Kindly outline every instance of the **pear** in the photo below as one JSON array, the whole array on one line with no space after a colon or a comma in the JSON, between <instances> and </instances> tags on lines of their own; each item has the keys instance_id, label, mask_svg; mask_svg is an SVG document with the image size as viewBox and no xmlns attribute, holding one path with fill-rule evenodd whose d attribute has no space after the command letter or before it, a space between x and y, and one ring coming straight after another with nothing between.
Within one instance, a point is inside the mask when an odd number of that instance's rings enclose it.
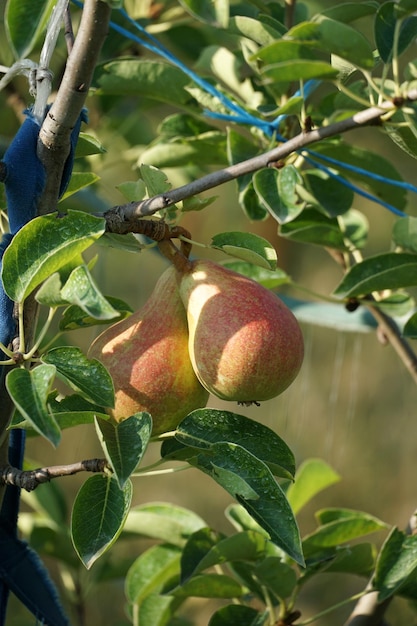
<instances>
[{"instance_id":1,"label":"pear","mask_svg":"<svg viewBox=\"0 0 417 626\"><path fill-rule=\"evenodd\" d=\"M302 364L304 352L303 337L296 318L286 305L273 293L254 281L216 263L206 260L197 260L188 263L178 274L180 294L187 312L189 331L189 351L194 370L202 385L211 393L224 400L236 401L243 404L268 400L280 394L294 381Z\"/></svg>"},{"instance_id":2,"label":"pear","mask_svg":"<svg viewBox=\"0 0 417 626\"><path fill-rule=\"evenodd\" d=\"M174 267L169 267L160 277L150 297L142 309L105 330L92 344L89 351L89 358L96 358L102 362L112 376L115 389L115 407L110 413L117 422L137 412L148 411L153 417L153 434L160 434L174 429L183 418L191 411L205 406L208 399L208 393L197 379L191 364L188 352L188 329L185 311L179 295Z\"/></svg>"}]
</instances>

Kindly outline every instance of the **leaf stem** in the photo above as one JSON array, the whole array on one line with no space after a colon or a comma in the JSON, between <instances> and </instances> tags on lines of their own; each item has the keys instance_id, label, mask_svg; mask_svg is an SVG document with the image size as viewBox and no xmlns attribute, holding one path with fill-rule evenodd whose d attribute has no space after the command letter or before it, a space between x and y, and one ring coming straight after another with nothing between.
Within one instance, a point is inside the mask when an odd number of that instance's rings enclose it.
<instances>
[{"instance_id":1,"label":"leaf stem","mask_svg":"<svg viewBox=\"0 0 417 626\"><path fill-rule=\"evenodd\" d=\"M38 336L31 349L24 356L24 360L30 360L38 349L50 326L52 322L54 316L57 310L56 306L55 308L50 308L47 318Z\"/></svg>"},{"instance_id":2,"label":"leaf stem","mask_svg":"<svg viewBox=\"0 0 417 626\"><path fill-rule=\"evenodd\" d=\"M358 600L364 596L367 592L366 590L358 593L326 609L312 617L297 623L297 626L306 626L329 614L335 610L344 606L349 603L354 602Z\"/></svg>"},{"instance_id":3,"label":"leaf stem","mask_svg":"<svg viewBox=\"0 0 417 626\"><path fill-rule=\"evenodd\" d=\"M131 475L133 477L146 477L153 476L170 474L179 472L187 470L192 467L189 465L185 465L175 468L168 468L159 470L147 471L145 467L143 470L139 470Z\"/></svg>"}]
</instances>

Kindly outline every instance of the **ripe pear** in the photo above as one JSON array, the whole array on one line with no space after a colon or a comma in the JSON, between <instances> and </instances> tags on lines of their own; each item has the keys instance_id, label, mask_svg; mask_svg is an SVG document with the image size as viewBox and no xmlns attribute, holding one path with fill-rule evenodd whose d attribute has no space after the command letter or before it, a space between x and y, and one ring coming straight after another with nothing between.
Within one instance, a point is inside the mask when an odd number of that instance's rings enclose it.
<instances>
[{"instance_id":1,"label":"ripe pear","mask_svg":"<svg viewBox=\"0 0 417 626\"><path fill-rule=\"evenodd\" d=\"M127 318L106 329L93 343L89 351L90 358L96 358L103 363L112 376L115 389L115 408L110 412L116 421L120 421L137 412L146 411L153 415L153 434L160 434L174 429L189 412L207 405L208 393L197 379L191 364L188 352L188 329L185 311L179 295L174 267L169 267L160 277L149 299L141 309Z\"/></svg>"},{"instance_id":2,"label":"ripe pear","mask_svg":"<svg viewBox=\"0 0 417 626\"><path fill-rule=\"evenodd\" d=\"M187 312L189 331L189 351L194 370L202 385L211 393L222 399L234 401L245 404L270 399L282 393L295 379L303 361L304 347L302 334L296 318L286 305L273 293L254 281L216 263L206 260L191 261L179 274L179 291Z\"/></svg>"}]
</instances>

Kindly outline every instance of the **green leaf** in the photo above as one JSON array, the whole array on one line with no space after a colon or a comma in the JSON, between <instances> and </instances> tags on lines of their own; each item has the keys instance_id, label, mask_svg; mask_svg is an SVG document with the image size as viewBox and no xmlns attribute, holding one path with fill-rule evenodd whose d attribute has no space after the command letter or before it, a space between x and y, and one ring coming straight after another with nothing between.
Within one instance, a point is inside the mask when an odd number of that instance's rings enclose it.
<instances>
[{"instance_id":1,"label":"green leaf","mask_svg":"<svg viewBox=\"0 0 417 626\"><path fill-rule=\"evenodd\" d=\"M80 190L85 188L91 185L100 180L99 176L92 172L73 172L70 181L66 190L61 199L64 200L71 196Z\"/></svg>"},{"instance_id":2,"label":"green leaf","mask_svg":"<svg viewBox=\"0 0 417 626\"><path fill-rule=\"evenodd\" d=\"M33 219L18 232L4 254L3 261L3 272L2 276L4 289L9 297L16 302L21 302L40 284L52 274L69 262L74 257L87 248L104 233L105 225L104 220L78 211L68 211L67 215L60 217L54 214L47 215Z\"/></svg>"},{"instance_id":3,"label":"green leaf","mask_svg":"<svg viewBox=\"0 0 417 626\"><path fill-rule=\"evenodd\" d=\"M234 130L229 128L227 131L227 153L229 164L233 165L249 159L257 155L258 153L258 147L251 140ZM237 183L239 191L242 192L252 180L252 175L248 174L238 178Z\"/></svg>"},{"instance_id":4,"label":"green leaf","mask_svg":"<svg viewBox=\"0 0 417 626\"><path fill-rule=\"evenodd\" d=\"M225 510L226 517L235 528L239 531L254 531L269 539L269 535L254 519L243 506L236 504L231 504ZM283 551L280 552L284 555ZM278 546L276 550L279 550Z\"/></svg>"},{"instance_id":5,"label":"green leaf","mask_svg":"<svg viewBox=\"0 0 417 626\"><path fill-rule=\"evenodd\" d=\"M348 271L334 292L335 295L343 297L352 297L369 294L375 291L381 291L387 289L398 289L417 285L417 255L406 253L398 253L390 252L370 257L355 265Z\"/></svg>"},{"instance_id":6,"label":"green leaf","mask_svg":"<svg viewBox=\"0 0 417 626\"><path fill-rule=\"evenodd\" d=\"M267 588L269 592L274 594L277 598L282 599L289 598L292 594L297 584L297 575L294 569L284 562L277 556L267 556L254 570L255 575L258 582Z\"/></svg>"},{"instance_id":7,"label":"green leaf","mask_svg":"<svg viewBox=\"0 0 417 626\"><path fill-rule=\"evenodd\" d=\"M397 219L394 224L392 233L392 237L395 244L403 249L417 253L417 217L406 217Z\"/></svg>"},{"instance_id":8,"label":"green leaf","mask_svg":"<svg viewBox=\"0 0 417 626\"><path fill-rule=\"evenodd\" d=\"M115 478L105 476L101 474L96 474L88 479L81 487L74 501L71 522L71 534L74 547L79 557L88 570L114 543L121 532L130 507L132 496L132 486L129 480L121 491Z\"/></svg>"},{"instance_id":9,"label":"green leaf","mask_svg":"<svg viewBox=\"0 0 417 626\"><path fill-rule=\"evenodd\" d=\"M97 138L89 134L84 132L80 132L77 143L75 153L75 158L79 158L88 156L96 154L103 154L107 152L106 148L103 146Z\"/></svg>"},{"instance_id":10,"label":"green leaf","mask_svg":"<svg viewBox=\"0 0 417 626\"><path fill-rule=\"evenodd\" d=\"M56 272L47 278L35 294L36 301L43 305L53 308L66 305L67 301L63 299L61 294L62 284L59 272Z\"/></svg>"},{"instance_id":11,"label":"green leaf","mask_svg":"<svg viewBox=\"0 0 417 626\"><path fill-rule=\"evenodd\" d=\"M399 109L390 119L390 123L384 126L386 131L391 140L412 158L417 159L417 126L415 116L416 107L411 103L407 103L407 107L412 107L414 115L411 115Z\"/></svg>"},{"instance_id":12,"label":"green leaf","mask_svg":"<svg viewBox=\"0 0 417 626\"><path fill-rule=\"evenodd\" d=\"M417 339L417 313L414 313L407 321L404 327L403 331L403 335L411 339Z\"/></svg>"},{"instance_id":13,"label":"green leaf","mask_svg":"<svg viewBox=\"0 0 417 626\"><path fill-rule=\"evenodd\" d=\"M142 164L139 169L141 177L145 184L149 197L163 193L171 189L171 185L169 182L165 173L152 165Z\"/></svg>"},{"instance_id":14,"label":"green leaf","mask_svg":"<svg viewBox=\"0 0 417 626\"><path fill-rule=\"evenodd\" d=\"M296 474L294 483L290 485L287 491L287 498L295 514L299 512L311 499L321 491L332 485L340 480L340 476L326 463L320 459L310 459L301 464Z\"/></svg>"},{"instance_id":15,"label":"green leaf","mask_svg":"<svg viewBox=\"0 0 417 626\"><path fill-rule=\"evenodd\" d=\"M222 539L218 539L210 545L203 553L197 556L201 558L193 559L189 559L189 543L193 542L194 537L190 538L189 542L184 549L183 562L187 567L182 569L182 582L194 575L214 566L228 562L240 561L241 560L255 562L259 561L266 557L270 551L269 546L273 545L266 536L256 531L244 531Z\"/></svg>"},{"instance_id":16,"label":"green leaf","mask_svg":"<svg viewBox=\"0 0 417 626\"><path fill-rule=\"evenodd\" d=\"M179 576L181 552L180 548L167 544L162 544L151 547L139 556L128 571L125 581L125 593L129 603L133 604L140 605L146 597L159 592L164 588L165 583Z\"/></svg>"},{"instance_id":17,"label":"green leaf","mask_svg":"<svg viewBox=\"0 0 417 626\"><path fill-rule=\"evenodd\" d=\"M265 239L252 233L236 232L225 232L214 236L211 243L211 247L221 250L226 253L246 261L267 269L275 269L277 265L277 257L276 252L272 245Z\"/></svg>"},{"instance_id":18,"label":"green leaf","mask_svg":"<svg viewBox=\"0 0 417 626\"><path fill-rule=\"evenodd\" d=\"M204 527L193 533L188 539L183 549L181 560L181 573L180 582L184 583L195 573L203 570L199 567L200 563L205 559L210 552L224 536L224 535L208 527Z\"/></svg>"},{"instance_id":19,"label":"green leaf","mask_svg":"<svg viewBox=\"0 0 417 626\"><path fill-rule=\"evenodd\" d=\"M334 217L346 213L352 205L354 197L353 191L325 172L321 170L310 170L304 173L304 178L309 190L313 197L313 201L324 213L330 217Z\"/></svg>"},{"instance_id":20,"label":"green leaf","mask_svg":"<svg viewBox=\"0 0 417 626\"><path fill-rule=\"evenodd\" d=\"M247 218L251 221L262 221L267 219L269 215L259 198L259 197L255 191L253 183L251 181L245 188L240 191L238 197L239 203L243 210Z\"/></svg>"},{"instance_id":21,"label":"green leaf","mask_svg":"<svg viewBox=\"0 0 417 626\"><path fill-rule=\"evenodd\" d=\"M181 5L194 17L204 22L206 22L216 27L227 27L229 16L229 4L228 0L181 0Z\"/></svg>"},{"instance_id":22,"label":"green leaf","mask_svg":"<svg viewBox=\"0 0 417 626\"><path fill-rule=\"evenodd\" d=\"M376 14L375 23L375 39L378 51L382 60L386 63L392 62L392 57L394 53L394 45L396 28L400 27L400 32L398 38L398 46L397 51L398 55L405 51L408 46L415 40L415 36L417 23L417 17L412 17L406 18L399 26L397 13L398 7L396 2L385 2L379 8Z\"/></svg>"},{"instance_id":23,"label":"green leaf","mask_svg":"<svg viewBox=\"0 0 417 626\"><path fill-rule=\"evenodd\" d=\"M329 573L335 573L354 574L359 576L370 577L374 570L376 555L376 550L375 546L369 543L361 543L356 545L345 547L338 546L337 551L334 557L330 562L326 564L322 571Z\"/></svg>"},{"instance_id":24,"label":"green leaf","mask_svg":"<svg viewBox=\"0 0 417 626\"><path fill-rule=\"evenodd\" d=\"M199 211L205 208L210 205L218 199L218 196L212 196L204 198L200 198L195 196L189 198L185 198L182 202L182 206L181 208L182 212Z\"/></svg>"},{"instance_id":25,"label":"green leaf","mask_svg":"<svg viewBox=\"0 0 417 626\"><path fill-rule=\"evenodd\" d=\"M275 22L277 28L274 28L267 23L262 23L259 18L259 15L255 20L255 18L243 15L237 15L230 18L229 23L229 31L252 40L261 46L266 46L273 43L283 35L286 31L284 25Z\"/></svg>"},{"instance_id":26,"label":"green leaf","mask_svg":"<svg viewBox=\"0 0 417 626\"><path fill-rule=\"evenodd\" d=\"M81 265L72 271L67 281L61 291L61 295L68 303L76 305L81 308L88 317L107 322L118 317L118 311L112 307L106 298L102 295L94 281L86 265Z\"/></svg>"},{"instance_id":27,"label":"green leaf","mask_svg":"<svg viewBox=\"0 0 417 626\"><path fill-rule=\"evenodd\" d=\"M210 476L238 501L270 535L271 540L299 564L304 564L297 524L290 507L282 490L275 481L270 471L266 465L242 447L226 442L220 442L213 445L207 452L203 452L188 460L191 464Z\"/></svg>"},{"instance_id":28,"label":"green leaf","mask_svg":"<svg viewBox=\"0 0 417 626\"><path fill-rule=\"evenodd\" d=\"M321 213L313 209L304 209L301 214L291 221L281 224L278 232L283 236L299 242L313 244L341 250L346 250L348 246L346 233L342 233L339 222L336 218L328 218Z\"/></svg>"},{"instance_id":29,"label":"green leaf","mask_svg":"<svg viewBox=\"0 0 417 626\"><path fill-rule=\"evenodd\" d=\"M215 612L210 619L208 626L235 626L239 623L239 626L263 626L265 623L266 615L262 616L256 609L240 604L233 604L222 608Z\"/></svg>"},{"instance_id":30,"label":"green leaf","mask_svg":"<svg viewBox=\"0 0 417 626\"><path fill-rule=\"evenodd\" d=\"M306 22L295 26L288 32L286 36L303 41L305 37L309 44L313 42L319 49L330 54L339 56L354 65L368 70L373 68L374 64L373 51L371 45L364 35L357 30L340 21L319 14L315 17L313 22Z\"/></svg>"},{"instance_id":31,"label":"green leaf","mask_svg":"<svg viewBox=\"0 0 417 626\"><path fill-rule=\"evenodd\" d=\"M337 78L339 72L328 63L322 61L308 60L296 60L271 64L261 69L261 74L268 80L277 83L284 83L301 80L307 81L312 79L333 80Z\"/></svg>"},{"instance_id":32,"label":"green leaf","mask_svg":"<svg viewBox=\"0 0 417 626\"><path fill-rule=\"evenodd\" d=\"M10 45L16 59L22 59L28 56L31 52L36 44L47 24L53 8L55 4L55 0L8 0L6 5L5 14L5 18L6 34Z\"/></svg>"},{"instance_id":33,"label":"green leaf","mask_svg":"<svg viewBox=\"0 0 417 626\"><path fill-rule=\"evenodd\" d=\"M334 142L322 142L315 146L313 157L319 160L321 154L336 160L340 163L337 167L346 177L360 182L362 186L374 193L377 197L393 205L400 210L404 210L407 205L407 194L406 190L391 185L383 181L383 179L390 179L402 181L402 177L392 163L381 155L355 145L351 145L344 142L332 143ZM343 171L343 163L347 163L350 166L360 168L370 173L374 173L378 175L379 179L377 180L354 170L349 170ZM328 166L327 162L322 163Z\"/></svg>"},{"instance_id":34,"label":"green leaf","mask_svg":"<svg viewBox=\"0 0 417 626\"><path fill-rule=\"evenodd\" d=\"M315 552L324 548L335 547L371 533L387 528L387 525L371 515L357 511L344 509L340 510L336 509L327 509L318 513L317 517L320 524L319 528L307 536L303 540L303 549L307 558Z\"/></svg>"},{"instance_id":35,"label":"green leaf","mask_svg":"<svg viewBox=\"0 0 417 626\"><path fill-rule=\"evenodd\" d=\"M110 61L98 66L95 72L95 81L99 93L105 95L125 95L138 96L175 104L184 104L191 99L185 88L190 79L179 69L166 63L135 58Z\"/></svg>"},{"instance_id":36,"label":"green leaf","mask_svg":"<svg viewBox=\"0 0 417 626\"><path fill-rule=\"evenodd\" d=\"M415 576L417 568L417 535L408 536L396 528L394 528L385 542L378 557L373 584L374 588L378 591L378 601L381 602L399 592L403 586Z\"/></svg>"},{"instance_id":37,"label":"green leaf","mask_svg":"<svg viewBox=\"0 0 417 626\"><path fill-rule=\"evenodd\" d=\"M125 484L143 457L150 439L152 428L152 421L151 416L147 413L139 413L124 420L115 426L109 422L97 419L95 421L96 429L98 436L106 457L112 468L121 490Z\"/></svg>"},{"instance_id":38,"label":"green leaf","mask_svg":"<svg viewBox=\"0 0 417 626\"><path fill-rule=\"evenodd\" d=\"M340 22L347 23L354 21L368 15L373 15L379 6L378 2L370 0L371 1L361 1L360 3L352 2L344 2L325 9L321 14L327 17Z\"/></svg>"},{"instance_id":39,"label":"green leaf","mask_svg":"<svg viewBox=\"0 0 417 626\"><path fill-rule=\"evenodd\" d=\"M403 17L405 15L411 14L417 11L417 1L415 0L401 0L397 3L396 8L399 16Z\"/></svg>"},{"instance_id":40,"label":"green leaf","mask_svg":"<svg viewBox=\"0 0 417 626\"><path fill-rule=\"evenodd\" d=\"M228 268L236 272L248 277L264 286L265 288L274 289L281 285L290 283L291 281L288 275L282 269L278 268L273 270L260 267L244 261L227 261L222 264Z\"/></svg>"},{"instance_id":41,"label":"green leaf","mask_svg":"<svg viewBox=\"0 0 417 626\"><path fill-rule=\"evenodd\" d=\"M175 598L169 595L159 595L155 593L151 593L143 599L137 610L138 620L138 624L152 624L152 626L166 626L170 623L170 618L173 616L178 604ZM175 619L175 626L187 626L187 624Z\"/></svg>"},{"instance_id":42,"label":"green leaf","mask_svg":"<svg viewBox=\"0 0 417 626\"><path fill-rule=\"evenodd\" d=\"M124 527L124 532L133 533L161 540L182 547L185 543L189 536L198 530L206 526L206 524L202 518L192 511L176 505L156 502L157 503L148 503L135 507L130 511Z\"/></svg>"},{"instance_id":43,"label":"green leaf","mask_svg":"<svg viewBox=\"0 0 417 626\"><path fill-rule=\"evenodd\" d=\"M266 426L241 415L217 409L197 409L188 415L178 426L175 435L177 441L185 446L209 450L215 444L225 442L239 445L265 463L275 475L291 479L295 471L295 462L293 454L285 442L273 431Z\"/></svg>"},{"instance_id":44,"label":"green leaf","mask_svg":"<svg viewBox=\"0 0 417 626\"><path fill-rule=\"evenodd\" d=\"M415 306L415 301L408 293L393 293L387 297L375 302L375 306L386 314L392 317L401 317L411 311Z\"/></svg>"},{"instance_id":45,"label":"green leaf","mask_svg":"<svg viewBox=\"0 0 417 626\"><path fill-rule=\"evenodd\" d=\"M123 195L128 202L136 202L141 200L145 198L146 194L146 185L142 179L138 179L137 181L128 181L118 184L116 187Z\"/></svg>"},{"instance_id":46,"label":"green leaf","mask_svg":"<svg viewBox=\"0 0 417 626\"><path fill-rule=\"evenodd\" d=\"M72 305L63 311L59 324L59 330L63 332L85 328L101 324L109 324L109 319L98 319L89 315L80 307L76 305ZM116 312L117 321L124 319L130 315L133 312L131 307L121 299L110 296L106 296L105 299Z\"/></svg>"},{"instance_id":47,"label":"green leaf","mask_svg":"<svg viewBox=\"0 0 417 626\"><path fill-rule=\"evenodd\" d=\"M99 246L114 248L129 252L136 253L134 254L141 252L145 247L145 245L139 241L132 233L128 233L124 235L119 235L115 233L106 233L96 242Z\"/></svg>"},{"instance_id":48,"label":"green leaf","mask_svg":"<svg viewBox=\"0 0 417 626\"><path fill-rule=\"evenodd\" d=\"M12 369L7 375L6 380L6 387L15 405L21 414L37 432L52 443L52 445L57 446L61 437L61 432L53 416L48 410L47 401L49 391L55 377L56 369L53 365L40 365L30 371L23 368Z\"/></svg>"},{"instance_id":49,"label":"green leaf","mask_svg":"<svg viewBox=\"0 0 417 626\"><path fill-rule=\"evenodd\" d=\"M200 574L193 577L183 584L171 592L174 597L182 599L189 597L214 598L225 598L240 597L245 594L245 589L235 580L229 576L222 574Z\"/></svg>"},{"instance_id":50,"label":"green leaf","mask_svg":"<svg viewBox=\"0 0 417 626\"><path fill-rule=\"evenodd\" d=\"M281 169L269 168L264 168L255 173L253 177L253 184L256 192L263 205L277 222L282 224L292 220L302 211L304 204L299 198L297 190L297 186L302 183L302 179L297 169L292 165L287 165Z\"/></svg>"},{"instance_id":51,"label":"green leaf","mask_svg":"<svg viewBox=\"0 0 417 626\"><path fill-rule=\"evenodd\" d=\"M141 153L141 163L146 164L151 164L157 167L179 167L198 164L199 166L210 165L227 165L226 142L224 132L216 131L210 131L195 137L181 138L167 142L159 142L148 147L145 151Z\"/></svg>"},{"instance_id":52,"label":"green leaf","mask_svg":"<svg viewBox=\"0 0 417 626\"><path fill-rule=\"evenodd\" d=\"M97 359L88 359L78 347L58 347L50 350L42 356L42 361L55 366L58 374L62 376L64 380L87 396L87 398L101 406L106 407L114 407L114 390L112 380L104 366Z\"/></svg>"},{"instance_id":53,"label":"green leaf","mask_svg":"<svg viewBox=\"0 0 417 626\"><path fill-rule=\"evenodd\" d=\"M56 392L53 392L48 399L48 406L50 411L55 417L61 429L70 428L82 424L87 424L94 423L94 418L99 417L102 419L109 419L108 415L104 413L103 407L97 405L89 402L82 396L78 394L71 394L57 400L55 399Z\"/></svg>"}]
</instances>

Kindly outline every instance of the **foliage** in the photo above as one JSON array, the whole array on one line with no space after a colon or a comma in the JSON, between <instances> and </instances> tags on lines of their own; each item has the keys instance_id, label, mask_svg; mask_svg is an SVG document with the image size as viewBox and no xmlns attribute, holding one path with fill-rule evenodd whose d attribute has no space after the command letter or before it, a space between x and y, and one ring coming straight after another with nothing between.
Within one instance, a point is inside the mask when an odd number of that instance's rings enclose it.
<instances>
[{"instance_id":1,"label":"foliage","mask_svg":"<svg viewBox=\"0 0 417 626\"><path fill-rule=\"evenodd\" d=\"M95 430L110 471L86 479L73 503L70 529L61 486L41 485L31 500L42 506L42 514L33 514L26 538L39 554L51 556L76 586L81 570L102 563L93 583L124 578L129 619L135 624L159 626L185 624L180 611L189 597L209 597L228 601L211 616L209 626L283 624L295 622L299 592L324 571L370 577L381 601L396 595L416 599L416 538L393 527L380 550L363 537L390 527L369 513L343 508L318 510L316 530L301 538L297 518L300 509L340 478L327 464L315 458L297 468L292 450L274 431L235 412L211 408L195 410L172 432L155 441L151 436L152 416L139 413L114 426L105 412L114 404L113 382L104 367L71 344L73 333L130 315L128 304L105 294L94 277L94 260L87 263L85 253L96 243L145 254L150 241L108 233L94 192L96 156L113 147L85 133L78 144L76 168L64 200L71 207L72 195L83 188L82 209L34 218L18 232L4 254L2 280L6 294L18 304L21 318L33 294L45 313L32 345L23 350L22 363L36 363L34 369L12 368L5 381L15 407L12 425L59 446L62 430L88 423ZM335 3L314 15L306 3L181 1L167 0L157 5L129 1L125 8L140 21L137 31L117 2L110 2L117 30L111 30L95 73L91 102L92 118L109 110L108 124L135 156L139 179L119 182L119 188L129 203L168 192L180 169L185 184L207 173L251 159L313 127L328 127L372 106L391 102L375 132L383 133L411 159L417 158L415 103L406 99L415 87L416 1ZM332 294L314 294L310 300L288 299L298 318L356 331L375 326L366 314L369 307L395 318L405 316L404 337L417 338L413 297L403 290L417 285L417 218L406 214L409 192L416 192L387 157L350 144L341 132L310 146L303 145L284 160L238 176L235 193L249 225L267 220L276 225L280 238L326 249L344 273ZM196 469L210 477L237 501L225 511L235 533L221 534L190 510L164 503L148 503L131 509L133 483L154 470L143 462L146 451L162 442L157 468ZM273 245L255 233L225 231L200 244L230 258L226 263L269 288L301 287L281 268ZM1 46L4 63L30 55L37 57L53 2L8 0L4 15L8 50ZM370 226L365 215L354 206L357 193L396 215L387 251L368 255L366 245ZM184 196L178 203L156 213L172 227L191 211L204 221L206 208L217 199ZM152 545L117 567L111 563L112 546L136 537L150 537ZM140 120L153 106L163 117L152 135ZM72 393L58 394L56 378L64 382ZM54 319L58 319L58 335L46 340ZM149 141L128 130L137 126ZM127 124L117 129L119 119L126 114ZM159 39L146 38L145 27Z\"/></svg>"}]
</instances>

